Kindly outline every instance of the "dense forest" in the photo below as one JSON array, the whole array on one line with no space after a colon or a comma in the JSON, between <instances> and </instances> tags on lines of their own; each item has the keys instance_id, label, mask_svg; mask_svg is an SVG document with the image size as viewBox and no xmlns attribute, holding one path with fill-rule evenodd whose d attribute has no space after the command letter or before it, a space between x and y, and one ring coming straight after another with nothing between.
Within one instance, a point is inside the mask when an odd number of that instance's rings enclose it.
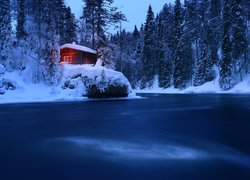
<instances>
[{"instance_id":1,"label":"dense forest","mask_svg":"<svg viewBox=\"0 0 250 180\"><path fill-rule=\"evenodd\" d=\"M142 24L140 28L136 27L133 32L127 32L123 30L115 35L111 35L110 44L116 45L116 55L113 60L117 69L123 72L129 79L134 87L144 88L153 86L155 80L157 80L160 87L167 88L173 86L179 89L184 89L190 86L200 86L207 82L212 81L219 77L219 84L222 90L226 90L231 89L234 85L243 80L249 72L249 48L250 35L249 37L250 3L248 0L185 0L183 5L180 0L176 0L174 4L165 4L160 13L155 15L152 10L152 6L149 6L145 24Z\"/></svg>"},{"instance_id":2,"label":"dense forest","mask_svg":"<svg viewBox=\"0 0 250 180\"><path fill-rule=\"evenodd\" d=\"M249 72L249 48L250 36L249 32L250 4L249 0L185 0L183 4L178 0L173 4L165 4L163 8L158 14L154 14L153 9L149 6L145 22L139 27L135 26L133 32L128 32L122 28L121 23L127 19L118 8L113 6L113 0L83 0L82 16L77 20L70 8L66 6L64 0L0 0L0 62L9 72L17 70L21 71L30 68L30 75L34 83L43 82L49 85L56 84L60 79L61 70L59 64L59 46L65 43L70 43L74 42L96 49L107 67L123 72L134 88L151 88L156 81L163 88L174 87L178 89L184 89L190 86L200 86L219 77L219 82L221 89L226 90L230 89L236 84L244 80ZM117 33L111 35L109 29L117 27Z\"/></svg>"}]
</instances>

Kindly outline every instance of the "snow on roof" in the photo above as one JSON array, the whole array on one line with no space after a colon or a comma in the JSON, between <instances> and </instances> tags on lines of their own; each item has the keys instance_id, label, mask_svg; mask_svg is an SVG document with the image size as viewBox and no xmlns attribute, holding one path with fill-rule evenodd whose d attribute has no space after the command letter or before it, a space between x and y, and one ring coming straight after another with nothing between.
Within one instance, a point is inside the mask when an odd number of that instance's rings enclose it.
<instances>
[{"instance_id":1,"label":"snow on roof","mask_svg":"<svg viewBox=\"0 0 250 180\"><path fill-rule=\"evenodd\" d=\"M84 46L78 45L74 43L72 44L68 43L66 44L65 44L59 47L60 50L66 48L74 49L77 50L86 52L94 54L98 54L96 53L98 52L90 48Z\"/></svg>"}]
</instances>

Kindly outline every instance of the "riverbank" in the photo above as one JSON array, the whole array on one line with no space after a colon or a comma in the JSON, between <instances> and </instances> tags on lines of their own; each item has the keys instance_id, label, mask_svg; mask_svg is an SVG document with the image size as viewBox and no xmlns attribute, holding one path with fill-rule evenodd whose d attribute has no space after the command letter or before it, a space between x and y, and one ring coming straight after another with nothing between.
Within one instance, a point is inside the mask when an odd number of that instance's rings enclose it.
<instances>
[{"instance_id":1,"label":"riverbank","mask_svg":"<svg viewBox=\"0 0 250 180\"><path fill-rule=\"evenodd\" d=\"M168 88L164 89L165 88L159 88L157 85L157 83L155 83L156 85L152 88L147 88L142 90L136 89L135 92L138 93L147 93L166 94L210 94L250 94L250 76L243 81L237 84L231 89L227 91L223 91L219 86L219 80L218 78L213 81L204 84L204 85L196 87L192 86L189 87L183 90L176 89L173 87Z\"/></svg>"},{"instance_id":2,"label":"riverbank","mask_svg":"<svg viewBox=\"0 0 250 180\"><path fill-rule=\"evenodd\" d=\"M82 101L88 101L94 99L88 98L88 93L92 90L91 87L95 87L96 92L98 92L98 98L102 100L106 97L100 97L100 92L108 94L111 100L118 99L132 99L137 98L135 93L133 92L130 84L126 77L122 73L99 66L85 65L62 65L63 70L62 77L60 81L57 85L49 86L43 83L33 83L30 75L28 71L23 71L5 72L3 79L5 82L10 84L14 87L11 89L6 87L2 88L3 92L0 96L0 104L13 103L26 103L49 102ZM91 91L92 98L95 94ZM123 94L117 91L121 89Z\"/></svg>"}]
</instances>

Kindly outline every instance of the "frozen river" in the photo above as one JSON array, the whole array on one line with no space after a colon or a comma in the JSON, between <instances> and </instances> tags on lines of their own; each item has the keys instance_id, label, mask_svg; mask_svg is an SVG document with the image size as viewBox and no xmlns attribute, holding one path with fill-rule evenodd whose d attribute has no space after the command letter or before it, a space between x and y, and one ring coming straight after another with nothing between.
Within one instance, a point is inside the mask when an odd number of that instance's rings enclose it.
<instances>
[{"instance_id":1,"label":"frozen river","mask_svg":"<svg viewBox=\"0 0 250 180\"><path fill-rule=\"evenodd\" d=\"M163 180L190 179L194 180L217 179L250 179L250 95L145 95L147 99L115 101L105 101L58 103L0 105L0 180L20 179L31 180L47 180L51 179L70 180L130 180L134 179L141 180Z\"/></svg>"}]
</instances>

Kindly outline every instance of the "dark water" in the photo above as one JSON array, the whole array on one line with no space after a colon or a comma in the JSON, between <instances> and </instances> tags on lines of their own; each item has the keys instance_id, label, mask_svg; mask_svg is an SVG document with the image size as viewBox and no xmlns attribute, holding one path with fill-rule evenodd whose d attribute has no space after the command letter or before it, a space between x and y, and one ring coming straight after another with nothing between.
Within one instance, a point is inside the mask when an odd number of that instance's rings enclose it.
<instances>
[{"instance_id":1,"label":"dark water","mask_svg":"<svg viewBox=\"0 0 250 180\"><path fill-rule=\"evenodd\" d=\"M69 180L91 180L95 179L106 180L157 180L186 179L209 180L222 179L231 180L250 179L250 95L166 95L162 96L148 95L147 99L120 101L79 102L73 103L29 104L5 105L0 105L0 180L48 180L52 179Z\"/></svg>"}]
</instances>

